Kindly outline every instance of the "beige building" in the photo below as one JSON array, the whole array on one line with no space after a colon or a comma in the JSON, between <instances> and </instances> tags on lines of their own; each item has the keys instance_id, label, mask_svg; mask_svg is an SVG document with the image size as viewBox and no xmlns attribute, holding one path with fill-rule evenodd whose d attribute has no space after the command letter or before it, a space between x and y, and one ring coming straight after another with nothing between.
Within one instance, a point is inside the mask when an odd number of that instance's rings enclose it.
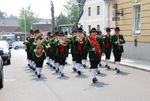
<instances>
[{"instance_id":1,"label":"beige building","mask_svg":"<svg viewBox=\"0 0 150 101\"><path fill-rule=\"evenodd\" d=\"M115 26L115 22L112 21L112 15L113 17L112 13L113 11L112 7L114 2L114 0L85 0L83 7L83 12L79 20L79 23L83 26L84 30L88 33L91 28L94 27L98 29L96 30L100 30L104 33L105 33L104 29L107 27L113 27Z\"/></svg>"},{"instance_id":2,"label":"beige building","mask_svg":"<svg viewBox=\"0 0 150 101\"><path fill-rule=\"evenodd\" d=\"M126 41L127 41L125 45L125 50L124 57L132 58L137 59L147 60L150 61L150 0L117 0L115 1L118 7L117 9L123 11L123 16L120 16L120 21L118 21L116 22L116 26L118 26L121 28L121 32L124 36Z\"/></svg>"}]
</instances>

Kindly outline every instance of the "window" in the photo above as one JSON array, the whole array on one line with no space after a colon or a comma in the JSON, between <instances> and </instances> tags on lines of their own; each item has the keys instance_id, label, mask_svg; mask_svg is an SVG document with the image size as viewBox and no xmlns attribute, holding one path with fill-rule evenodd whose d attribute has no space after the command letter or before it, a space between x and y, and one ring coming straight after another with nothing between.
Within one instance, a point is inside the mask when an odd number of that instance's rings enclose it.
<instances>
[{"instance_id":1,"label":"window","mask_svg":"<svg viewBox=\"0 0 150 101\"><path fill-rule=\"evenodd\" d=\"M89 33L91 29L91 25L88 25Z\"/></svg>"},{"instance_id":2,"label":"window","mask_svg":"<svg viewBox=\"0 0 150 101\"><path fill-rule=\"evenodd\" d=\"M91 7L89 7L88 10L88 16L91 16Z\"/></svg>"},{"instance_id":3,"label":"window","mask_svg":"<svg viewBox=\"0 0 150 101\"><path fill-rule=\"evenodd\" d=\"M100 6L97 6L97 15L100 15Z\"/></svg>"},{"instance_id":4,"label":"window","mask_svg":"<svg viewBox=\"0 0 150 101\"><path fill-rule=\"evenodd\" d=\"M97 30L100 31L100 25L97 25Z\"/></svg>"},{"instance_id":5,"label":"window","mask_svg":"<svg viewBox=\"0 0 150 101\"><path fill-rule=\"evenodd\" d=\"M139 35L141 32L141 4L134 4L133 7L133 35Z\"/></svg>"}]
</instances>

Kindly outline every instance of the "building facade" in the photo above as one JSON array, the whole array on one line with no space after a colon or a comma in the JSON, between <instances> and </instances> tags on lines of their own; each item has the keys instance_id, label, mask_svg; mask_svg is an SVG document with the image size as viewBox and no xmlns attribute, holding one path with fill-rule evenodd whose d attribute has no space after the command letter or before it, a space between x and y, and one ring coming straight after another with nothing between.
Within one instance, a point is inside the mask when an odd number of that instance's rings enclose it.
<instances>
[{"instance_id":1,"label":"building facade","mask_svg":"<svg viewBox=\"0 0 150 101\"><path fill-rule=\"evenodd\" d=\"M124 36L126 41L125 48L124 57L130 58L137 59L147 60L150 61L150 26L150 0L116 0L117 8L118 10L122 10L123 12L123 16L120 16L120 21L116 21L116 26L118 26L121 28L121 32Z\"/></svg>"},{"instance_id":2,"label":"building facade","mask_svg":"<svg viewBox=\"0 0 150 101\"><path fill-rule=\"evenodd\" d=\"M81 15L79 20L79 24L82 25L84 30L88 33L91 28L94 27L98 29L96 30L100 30L104 33L106 32L104 31L106 27L113 27L115 26L115 22L112 21L112 15L113 17L112 11L113 13L112 5L113 7L114 0L85 0L84 4L83 5L83 11L82 15Z\"/></svg>"}]
</instances>

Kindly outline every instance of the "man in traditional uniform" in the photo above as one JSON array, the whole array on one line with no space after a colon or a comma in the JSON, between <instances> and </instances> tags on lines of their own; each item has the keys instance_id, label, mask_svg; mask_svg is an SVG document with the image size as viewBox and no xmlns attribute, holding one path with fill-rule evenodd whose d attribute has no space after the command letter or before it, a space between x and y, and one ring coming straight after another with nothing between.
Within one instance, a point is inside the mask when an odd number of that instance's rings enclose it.
<instances>
[{"instance_id":1,"label":"man in traditional uniform","mask_svg":"<svg viewBox=\"0 0 150 101\"><path fill-rule=\"evenodd\" d=\"M88 49L89 53L90 65L92 67L90 67L93 77L92 82L93 80L93 84L94 83L98 81L96 77L98 67L99 61L100 63L100 58L102 55L104 50L102 50L101 41L100 39L95 36L97 36L97 32L96 28L92 28L92 30L90 32L90 37L89 35L88 40L86 44L87 44Z\"/></svg>"},{"instance_id":2,"label":"man in traditional uniform","mask_svg":"<svg viewBox=\"0 0 150 101\"><path fill-rule=\"evenodd\" d=\"M86 43L86 41L83 34L83 29L81 28L79 28L77 34L77 36L73 39L75 40L71 40L74 42L72 42L75 46L75 57L76 63L75 67L77 71L78 75L81 75L80 67L82 66L83 53L85 48L84 47Z\"/></svg>"},{"instance_id":3,"label":"man in traditional uniform","mask_svg":"<svg viewBox=\"0 0 150 101\"><path fill-rule=\"evenodd\" d=\"M115 65L116 63L115 71L116 69L117 73L120 73L120 69L119 65L121 60L122 53L124 52L123 47L123 45L125 42L123 35L120 34L120 29L121 28L117 27L115 29L115 34L111 37L111 41L113 48L113 52L115 60Z\"/></svg>"},{"instance_id":4,"label":"man in traditional uniform","mask_svg":"<svg viewBox=\"0 0 150 101\"><path fill-rule=\"evenodd\" d=\"M67 40L66 38L63 34L62 32L61 34L61 38L60 36L59 42L56 47L57 47L58 51L56 53L57 58L58 56L59 66L59 70L62 77L64 76L63 70L64 68L66 59L68 55L69 46L68 42L68 38Z\"/></svg>"},{"instance_id":5,"label":"man in traditional uniform","mask_svg":"<svg viewBox=\"0 0 150 101\"><path fill-rule=\"evenodd\" d=\"M29 35L26 39L24 43L26 47L25 52L26 50L27 54L28 65L30 68L31 63L30 65L31 61L31 56L30 51L31 45L30 38L32 38L34 33L34 31L32 30L30 30L30 34Z\"/></svg>"},{"instance_id":6,"label":"man in traditional uniform","mask_svg":"<svg viewBox=\"0 0 150 101\"><path fill-rule=\"evenodd\" d=\"M76 56L75 51L76 51L75 42L74 42L77 35L77 31L73 31L72 34L69 39L70 39L70 48L72 49L70 49L72 57L73 71L76 71L76 67L75 69L76 65L76 61L75 54Z\"/></svg>"},{"instance_id":7,"label":"man in traditional uniform","mask_svg":"<svg viewBox=\"0 0 150 101\"><path fill-rule=\"evenodd\" d=\"M36 69L35 73L36 73L39 79L41 77L41 73L44 61L46 58L45 48L45 44L44 44L42 39L43 39L41 35L40 35L38 36L37 36L35 40L35 44L36 48L34 49L35 59L36 60L34 60L36 65Z\"/></svg>"},{"instance_id":8,"label":"man in traditional uniform","mask_svg":"<svg viewBox=\"0 0 150 101\"><path fill-rule=\"evenodd\" d=\"M105 60L106 64L105 67L109 69L110 69L109 62L111 54L112 47L111 42L110 38L111 40L111 34L110 36L111 30L108 26L108 28L106 28L106 35L104 36L105 50Z\"/></svg>"},{"instance_id":9,"label":"man in traditional uniform","mask_svg":"<svg viewBox=\"0 0 150 101\"><path fill-rule=\"evenodd\" d=\"M101 50L104 52L105 49L104 46L103 36L101 31L97 31L96 39L99 40L100 46L101 46ZM103 54L101 54L99 64L98 65L97 74L100 74L100 67L102 67L102 58Z\"/></svg>"}]
</instances>

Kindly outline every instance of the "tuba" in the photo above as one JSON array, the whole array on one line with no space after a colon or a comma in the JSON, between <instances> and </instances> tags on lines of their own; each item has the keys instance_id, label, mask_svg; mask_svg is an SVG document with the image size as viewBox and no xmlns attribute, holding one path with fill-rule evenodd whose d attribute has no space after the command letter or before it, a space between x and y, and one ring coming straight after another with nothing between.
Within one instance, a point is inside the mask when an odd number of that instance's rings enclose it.
<instances>
[{"instance_id":1,"label":"tuba","mask_svg":"<svg viewBox=\"0 0 150 101\"><path fill-rule=\"evenodd\" d=\"M84 40L84 35L78 35L77 37L77 41L81 44L83 44L84 43L83 38Z\"/></svg>"},{"instance_id":2,"label":"tuba","mask_svg":"<svg viewBox=\"0 0 150 101\"><path fill-rule=\"evenodd\" d=\"M42 56L44 51L44 47L40 44L39 43L36 47L35 53L36 57L41 57Z\"/></svg>"}]
</instances>

